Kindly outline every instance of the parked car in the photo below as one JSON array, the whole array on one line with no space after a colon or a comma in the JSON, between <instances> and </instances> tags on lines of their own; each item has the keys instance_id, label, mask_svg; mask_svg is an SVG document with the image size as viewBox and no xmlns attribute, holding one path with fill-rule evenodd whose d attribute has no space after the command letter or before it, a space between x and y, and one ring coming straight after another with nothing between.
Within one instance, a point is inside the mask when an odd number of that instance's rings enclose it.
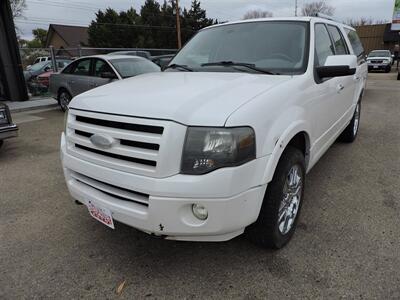
<instances>
[{"instance_id":1,"label":"parked car","mask_svg":"<svg viewBox=\"0 0 400 300\"><path fill-rule=\"evenodd\" d=\"M146 73L155 72L160 72L159 66L144 58L135 56L119 55L99 55L95 56L88 56L75 61L59 73L50 75L50 91L58 102L63 112L67 109L69 103L73 97L96 87L109 83L113 81L135 76Z\"/></svg>"},{"instance_id":2,"label":"parked car","mask_svg":"<svg viewBox=\"0 0 400 300\"><path fill-rule=\"evenodd\" d=\"M10 111L7 105L5 104L0 102L0 148L3 144L5 139L6 139L18 136L18 129L17 125L13 124Z\"/></svg>"},{"instance_id":3,"label":"parked car","mask_svg":"<svg viewBox=\"0 0 400 300\"><path fill-rule=\"evenodd\" d=\"M393 63L393 58L391 52L388 50L375 50L370 52L367 58L368 65L368 69L369 71L374 70L383 70L387 73L391 71L391 67Z\"/></svg>"},{"instance_id":4,"label":"parked car","mask_svg":"<svg viewBox=\"0 0 400 300\"><path fill-rule=\"evenodd\" d=\"M151 56L150 52L146 51L137 50L133 51L127 50L129 51L121 51L111 52L106 55L122 55L137 56L145 58L151 60Z\"/></svg>"},{"instance_id":5,"label":"parked car","mask_svg":"<svg viewBox=\"0 0 400 300\"><path fill-rule=\"evenodd\" d=\"M53 72L55 71L49 71L37 76L37 83L47 88L49 88L50 78L51 74L55 73Z\"/></svg>"},{"instance_id":6,"label":"parked car","mask_svg":"<svg viewBox=\"0 0 400 300\"><path fill-rule=\"evenodd\" d=\"M400 69L398 69L397 81L398 80L400 80Z\"/></svg>"},{"instance_id":7,"label":"parked car","mask_svg":"<svg viewBox=\"0 0 400 300\"><path fill-rule=\"evenodd\" d=\"M51 60L51 57L47 56L43 56L41 57L37 57L33 63L34 64L36 64L40 62L45 62Z\"/></svg>"},{"instance_id":8,"label":"parked car","mask_svg":"<svg viewBox=\"0 0 400 300\"><path fill-rule=\"evenodd\" d=\"M115 220L151 234L168 239L190 241L226 241L245 232L252 241L266 247L281 248L290 240L294 233L303 201L306 174L337 139L350 143L356 139L360 123L361 101L368 72L363 48L355 30L351 27L331 20L311 17L257 19L221 24L200 30L173 59L164 72L149 74L110 84L75 97L70 104L65 130L61 138L61 159L68 189L74 199L87 207L94 218L114 229Z\"/></svg>"},{"instance_id":9,"label":"parked car","mask_svg":"<svg viewBox=\"0 0 400 300\"><path fill-rule=\"evenodd\" d=\"M175 55L176 54L169 54L165 55L162 55L150 57L153 62L161 67L161 69L163 69L168 65Z\"/></svg>"},{"instance_id":10,"label":"parked car","mask_svg":"<svg viewBox=\"0 0 400 300\"><path fill-rule=\"evenodd\" d=\"M36 63L51 61L51 57L40 57L36 58L32 65L29 65L26 68L27 71L29 71L33 65L38 64ZM70 57L64 56L56 56L56 60L66 60L70 61L71 59Z\"/></svg>"},{"instance_id":11,"label":"parked car","mask_svg":"<svg viewBox=\"0 0 400 300\"><path fill-rule=\"evenodd\" d=\"M49 71L52 70L52 61L46 61L44 62L40 62L31 66L32 67L28 70L24 71L24 76L26 81L28 81L35 78L39 75ZM63 59L59 59L61 60L57 60L57 65L59 69L63 68L71 62L71 60Z\"/></svg>"}]
</instances>

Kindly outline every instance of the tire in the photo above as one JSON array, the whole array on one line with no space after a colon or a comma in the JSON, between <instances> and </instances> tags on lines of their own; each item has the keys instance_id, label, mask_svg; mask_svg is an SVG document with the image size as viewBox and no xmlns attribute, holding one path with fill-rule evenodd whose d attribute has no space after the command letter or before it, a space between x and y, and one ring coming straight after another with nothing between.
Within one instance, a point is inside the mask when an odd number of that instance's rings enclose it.
<instances>
[{"instance_id":1,"label":"tire","mask_svg":"<svg viewBox=\"0 0 400 300\"><path fill-rule=\"evenodd\" d=\"M268 185L258 219L255 223L249 226L246 231L247 236L251 241L260 246L273 249L279 249L285 246L291 239L295 231L300 213L304 194L305 174L305 158L301 151L289 145L283 153L275 171L272 181ZM298 188L296 188L296 193L293 193L287 198L285 207L285 191L290 184L289 181L290 178L299 179ZM290 176L295 168L298 176Z\"/></svg>"},{"instance_id":2,"label":"tire","mask_svg":"<svg viewBox=\"0 0 400 300\"><path fill-rule=\"evenodd\" d=\"M349 124L345 129L340 136L340 141L347 143L353 143L356 138L358 133L361 115L361 101L360 99L356 106L353 116Z\"/></svg>"},{"instance_id":3,"label":"tire","mask_svg":"<svg viewBox=\"0 0 400 300\"><path fill-rule=\"evenodd\" d=\"M65 112L67 109L68 111L68 105L72 98L68 91L64 90L66 89L61 89L58 95L58 102L62 111Z\"/></svg>"},{"instance_id":4,"label":"tire","mask_svg":"<svg viewBox=\"0 0 400 300\"><path fill-rule=\"evenodd\" d=\"M400 80L400 73L399 71L397 78L397 80Z\"/></svg>"},{"instance_id":5,"label":"tire","mask_svg":"<svg viewBox=\"0 0 400 300\"><path fill-rule=\"evenodd\" d=\"M3 146L4 142L3 140L0 140L0 148Z\"/></svg>"},{"instance_id":6,"label":"tire","mask_svg":"<svg viewBox=\"0 0 400 300\"><path fill-rule=\"evenodd\" d=\"M391 72L391 66L390 66L386 68L385 71L387 73Z\"/></svg>"}]
</instances>

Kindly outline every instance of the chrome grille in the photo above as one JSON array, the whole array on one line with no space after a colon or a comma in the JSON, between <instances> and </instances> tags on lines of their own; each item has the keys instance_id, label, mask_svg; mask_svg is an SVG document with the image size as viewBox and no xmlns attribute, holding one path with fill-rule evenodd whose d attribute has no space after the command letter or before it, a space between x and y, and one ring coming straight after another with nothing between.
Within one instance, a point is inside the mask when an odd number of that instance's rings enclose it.
<instances>
[{"instance_id":1,"label":"chrome grille","mask_svg":"<svg viewBox=\"0 0 400 300\"><path fill-rule=\"evenodd\" d=\"M67 141L67 150L70 154L82 159L102 166L136 174L154 177L165 177L179 173L180 163L180 155L182 150L186 130L185 126L169 121L148 119L91 112L70 109L69 113L66 133ZM100 147L91 142L91 137L95 134L105 135L113 139L112 146L108 148ZM167 142L172 144L166 145Z\"/></svg>"}]
</instances>

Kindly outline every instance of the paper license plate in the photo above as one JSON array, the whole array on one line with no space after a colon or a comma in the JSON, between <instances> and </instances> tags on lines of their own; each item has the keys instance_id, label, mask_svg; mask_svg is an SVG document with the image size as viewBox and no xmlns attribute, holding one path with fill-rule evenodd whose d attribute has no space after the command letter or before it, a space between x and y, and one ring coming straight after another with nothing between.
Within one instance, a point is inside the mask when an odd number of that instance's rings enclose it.
<instances>
[{"instance_id":1,"label":"paper license plate","mask_svg":"<svg viewBox=\"0 0 400 300\"><path fill-rule=\"evenodd\" d=\"M378 66L373 66L374 69L378 69Z\"/></svg>"},{"instance_id":2,"label":"paper license plate","mask_svg":"<svg viewBox=\"0 0 400 300\"><path fill-rule=\"evenodd\" d=\"M90 214L92 217L105 225L113 229L115 228L114 225L111 211L108 209L100 207L93 203L94 202L89 201L88 206L87 205Z\"/></svg>"}]
</instances>

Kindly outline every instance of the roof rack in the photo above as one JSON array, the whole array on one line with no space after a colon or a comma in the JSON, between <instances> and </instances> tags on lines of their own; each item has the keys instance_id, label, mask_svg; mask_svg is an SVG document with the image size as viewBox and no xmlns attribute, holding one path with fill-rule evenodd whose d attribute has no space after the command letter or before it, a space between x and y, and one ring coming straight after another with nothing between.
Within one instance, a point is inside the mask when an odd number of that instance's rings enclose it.
<instances>
[{"instance_id":1,"label":"roof rack","mask_svg":"<svg viewBox=\"0 0 400 300\"><path fill-rule=\"evenodd\" d=\"M340 23L342 22L336 19L331 16L324 14L320 13L316 13L312 16L322 18L333 21Z\"/></svg>"}]
</instances>

